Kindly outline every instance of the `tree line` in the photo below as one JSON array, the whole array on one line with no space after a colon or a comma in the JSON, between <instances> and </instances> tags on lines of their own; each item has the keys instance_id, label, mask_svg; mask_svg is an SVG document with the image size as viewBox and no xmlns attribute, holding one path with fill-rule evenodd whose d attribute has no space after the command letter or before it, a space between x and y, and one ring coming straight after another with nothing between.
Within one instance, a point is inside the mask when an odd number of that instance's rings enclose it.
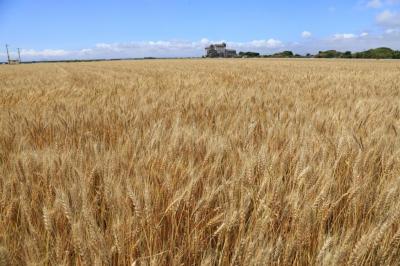
<instances>
[{"instance_id":1,"label":"tree line","mask_svg":"<svg viewBox=\"0 0 400 266\"><path fill-rule=\"evenodd\" d=\"M372 49L360 52L354 52L348 51L342 52L335 50L319 51L316 55L309 54L303 55L295 54L291 51L285 51L268 55L260 55L260 53L252 52L240 52L238 57L253 58L261 57L266 58L353 58L376 59L400 59L400 51L385 47L379 47L381 48Z\"/></svg>"}]
</instances>

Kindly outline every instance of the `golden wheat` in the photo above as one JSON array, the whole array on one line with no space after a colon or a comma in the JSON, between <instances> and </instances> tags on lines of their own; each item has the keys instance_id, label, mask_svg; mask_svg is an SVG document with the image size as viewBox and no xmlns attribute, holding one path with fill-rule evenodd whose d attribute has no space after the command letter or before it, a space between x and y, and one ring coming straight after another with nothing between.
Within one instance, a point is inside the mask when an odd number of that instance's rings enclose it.
<instances>
[{"instance_id":1,"label":"golden wheat","mask_svg":"<svg viewBox=\"0 0 400 266\"><path fill-rule=\"evenodd\" d=\"M400 261L400 195L400 64L396 61L296 60L250 60L168 60L20 65L0 67L0 265L102 265L397 265Z\"/></svg>"}]
</instances>

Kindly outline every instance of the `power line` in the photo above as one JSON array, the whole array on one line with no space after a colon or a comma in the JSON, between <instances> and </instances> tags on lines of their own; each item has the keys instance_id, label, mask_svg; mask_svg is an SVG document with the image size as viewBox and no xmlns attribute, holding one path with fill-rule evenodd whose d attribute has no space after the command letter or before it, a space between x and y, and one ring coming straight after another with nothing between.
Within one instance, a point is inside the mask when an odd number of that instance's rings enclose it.
<instances>
[{"instance_id":1,"label":"power line","mask_svg":"<svg viewBox=\"0 0 400 266\"><path fill-rule=\"evenodd\" d=\"M10 63L10 57L8 48L8 44L6 44L6 48L7 52L8 63Z\"/></svg>"},{"instance_id":2,"label":"power line","mask_svg":"<svg viewBox=\"0 0 400 266\"><path fill-rule=\"evenodd\" d=\"M19 47L18 49L19 63L21 63L20 49Z\"/></svg>"}]
</instances>

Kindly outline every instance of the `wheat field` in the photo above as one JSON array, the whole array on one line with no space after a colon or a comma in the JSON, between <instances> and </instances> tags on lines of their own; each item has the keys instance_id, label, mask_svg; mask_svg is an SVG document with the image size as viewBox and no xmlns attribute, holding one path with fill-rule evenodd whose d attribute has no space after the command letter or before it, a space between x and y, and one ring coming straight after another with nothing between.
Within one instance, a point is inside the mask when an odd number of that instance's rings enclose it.
<instances>
[{"instance_id":1,"label":"wheat field","mask_svg":"<svg viewBox=\"0 0 400 266\"><path fill-rule=\"evenodd\" d=\"M246 59L221 60L163 60L75 63L55 63L11 66L0 66L0 265L341 265L400 265L400 62L393 61Z\"/></svg>"}]
</instances>

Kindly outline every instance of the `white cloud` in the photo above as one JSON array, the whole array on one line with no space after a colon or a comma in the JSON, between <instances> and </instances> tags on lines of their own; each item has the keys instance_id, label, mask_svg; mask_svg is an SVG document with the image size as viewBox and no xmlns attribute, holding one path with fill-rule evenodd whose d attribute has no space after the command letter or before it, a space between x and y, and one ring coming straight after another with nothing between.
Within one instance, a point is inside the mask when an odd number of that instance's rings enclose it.
<instances>
[{"instance_id":1,"label":"white cloud","mask_svg":"<svg viewBox=\"0 0 400 266\"><path fill-rule=\"evenodd\" d=\"M27 61L34 60L54 60L77 59L93 59L102 58L106 59L115 58L129 58L154 57L185 57L200 56L204 55L204 48L210 44L223 42L225 40L212 41L206 38L196 41L174 40L145 41L120 43L99 43L91 47L78 50L46 49L42 50L28 49L21 50L21 55L22 59ZM272 39L254 40L246 42L232 42L226 41L229 48L235 49L238 51L253 51L263 53L274 52L285 46L283 42L277 39L271 38ZM0 61L5 61L6 57L0 53Z\"/></svg>"},{"instance_id":2,"label":"white cloud","mask_svg":"<svg viewBox=\"0 0 400 266\"><path fill-rule=\"evenodd\" d=\"M352 39L364 38L369 36L369 33L367 32L362 32L361 34L357 35L358 34L348 33L342 33L334 34L332 38L331 39L335 41L347 40Z\"/></svg>"},{"instance_id":3,"label":"white cloud","mask_svg":"<svg viewBox=\"0 0 400 266\"><path fill-rule=\"evenodd\" d=\"M385 33L388 34L399 34L400 33L400 29L393 29L392 28L385 30Z\"/></svg>"},{"instance_id":4,"label":"white cloud","mask_svg":"<svg viewBox=\"0 0 400 266\"><path fill-rule=\"evenodd\" d=\"M373 8L377 9L382 8L386 6L391 6L396 5L400 3L400 0L364 0L363 2L362 0L362 5L364 5L368 8Z\"/></svg>"},{"instance_id":5,"label":"white cloud","mask_svg":"<svg viewBox=\"0 0 400 266\"><path fill-rule=\"evenodd\" d=\"M340 51L361 51L374 48L381 47L389 47L393 49L400 49L400 41L399 34L395 31L391 31L386 33L380 34L367 34L363 33L359 34L354 34L350 33L344 34L336 34L330 38L316 40L311 43L307 43L302 45L297 48L296 52L301 53L307 52L314 53L317 51L334 49Z\"/></svg>"},{"instance_id":6,"label":"white cloud","mask_svg":"<svg viewBox=\"0 0 400 266\"><path fill-rule=\"evenodd\" d=\"M379 25L386 27L400 27L400 12L391 11L389 10L385 10L377 15L376 20Z\"/></svg>"},{"instance_id":7,"label":"white cloud","mask_svg":"<svg viewBox=\"0 0 400 266\"><path fill-rule=\"evenodd\" d=\"M198 41L172 40L147 41L120 43L99 43L91 47L78 50L48 49L41 50L27 49L21 50L22 60L28 61L35 60L51 60L84 59L136 58L147 57L196 57L204 55L204 48L211 43L219 43L224 40L211 40L204 38ZM291 50L296 53L304 54L309 53L316 53L321 50L328 50L333 49L341 51L351 50L352 51L360 51L373 48L385 46L395 49L400 49L400 27L387 27L385 31L381 34L375 34L364 32L358 34L352 33L338 33L326 38L314 38L312 42L305 39L299 42L283 42L275 38L268 39L254 40L246 42L235 42L225 41L229 47L238 51L251 51L258 52L262 54L269 54L285 50ZM6 54L0 51L0 61L6 61ZM14 50L11 58L17 58L17 54Z\"/></svg>"},{"instance_id":8,"label":"white cloud","mask_svg":"<svg viewBox=\"0 0 400 266\"><path fill-rule=\"evenodd\" d=\"M211 42L206 38L204 38L200 40L200 43L204 45L209 45Z\"/></svg>"},{"instance_id":9,"label":"white cloud","mask_svg":"<svg viewBox=\"0 0 400 266\"><path fill-rule=\"evenodd\" d=\"M301 34L302 37L305 38L310 38L312 35L312 33L308 31L303 31Z\"/></svg>"},{"instance_id":10,"label":"white cloud","mask_svg":"<svg viewBox=\"0 0 400 266\"><path fill-rule=\"evenodd\" d=\"M76 56L76 52L59 49L46 49L42 50L26 49L21 49L20 53L23 60L29 61L30 60L38 59L43 60L50 60L54 58L65 58L72 57ZM19 54L15 51L10 51L10 58L13 59L17 59ZM6 61L7 57L7 53L0 53L0 62L2 61Z\"/></svg>"},{"instance_id":11,"label":"white cloud","mask_svg":"<svg viewBox=\"0 0 400 266\"><path fill-rule=\"evenodd\" d=\"M105 49L110 48L113 46L110 44L102 43L98 43L97 45L96 43L96 48L100 48L100 49L104 48Z\"/></svg>"},{"instance_id":12,"label":"white cloud","mask_svg":"<svg viewBox=\"0 0 400 266\"><path fill-rule=\"evenodd\" d=\"M30 50L24 49L22 49L21 52L21 56L43 57L47 58L50 57L60 57L68 55L70 52L65 50L59 49L58 50L48 49L37 51L33 49L28 49Z\"/></svg>"},{"instance_id":13,"label":"white cloud","mask_svg":"<svg viewBox=\"0 0 400 266\"><path fill-rule=\"evenodd\" d=\"M381 0L371 0L367 2L367 7L370 8L379 8L383 6L383 4Z\"/></svg>"},{"instance_id":14,"label":"white cloud","mask_svg":"<svg viewBox=\"0 0 400 266\"><path fill-rule=\"evenodd\" d=\"M341 33L339 34L334 34L333 36L333 40L341 40L352 39L358 37L354 34L348 33Z\"/></svg>"},{"instance_id":15,"label":"white cloud","mask_svg":"<svg viewBox=\"0 0 400 266\"><path fill-rule=\"evenodd\" d=\"M387 0L386 2L389 4L393 5L398 4L400 3L400 0Z\"/></svg>"},{"instance_id":16,"label":"white cloud","mask_svg":"<svg viewBox=\"0 0 400 266\"><path fill-rule=\"evenodd\" d=\"M232 46L240 48L241 47L256 48L278 48L283 46L283 43L279 40L273 39L270 39L266 40L254 40L250 42L246 43L231 43Z\"/></svg>"}]
</instances>

